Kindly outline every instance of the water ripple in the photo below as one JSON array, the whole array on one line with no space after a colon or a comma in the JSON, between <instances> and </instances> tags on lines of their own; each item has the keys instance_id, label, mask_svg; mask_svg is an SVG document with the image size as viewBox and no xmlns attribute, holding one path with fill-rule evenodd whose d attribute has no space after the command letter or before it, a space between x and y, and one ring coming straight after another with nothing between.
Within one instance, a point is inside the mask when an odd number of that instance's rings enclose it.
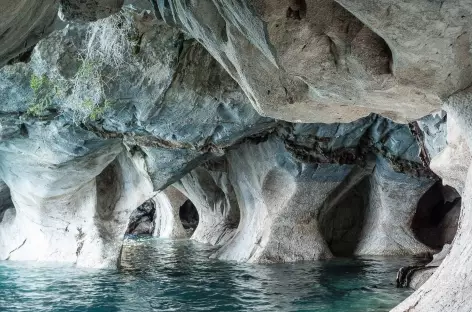
<instances>
[{"instance_id":1,"label":"water ripple","mask_svg":"<svg viewBox=\"0 0 472 312\"><path fill-rule=\"evenodd\" d=\"M389 259L378 258L370 259L341 259L312 263L261 265L232 263L208 259L214 248L186 240L172 240L149 239L128 242L123 251L121 270L100 270L77 268L69 265L16 262L0 262L0 311L68 312L73 311L107 312L122 311L131 312L158 311L254 311L369 312L388 311L412 292L408 290L395 288L394 283L396 271L399 266L413 263L412 259L399 258Z\"/></svg>"}]
</instances>

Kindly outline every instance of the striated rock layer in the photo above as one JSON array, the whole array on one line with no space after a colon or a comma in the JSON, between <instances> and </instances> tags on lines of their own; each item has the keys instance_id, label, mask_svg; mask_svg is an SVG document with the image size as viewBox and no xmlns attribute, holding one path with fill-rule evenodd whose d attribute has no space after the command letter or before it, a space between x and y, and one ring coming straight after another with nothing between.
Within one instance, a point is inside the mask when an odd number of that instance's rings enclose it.
<instances>
[{"instance_id":1,"label":"striated rock layer","mask_svg":"<svg viewBox=\"0 0 472 312\"><path fill-rule=\"evenodd\" d=\"M223 148L274 123L258 116L234 82L205 51L192 40L186 40L176 31L155 21L150 15L135 13L136 20L141 21L142 33L141 52L135 56L133 65L107 68L101 79L111 74L121 78L107 84L105 94L114 100L114 106L97 119L77 120L75 112L67 104L72 96L67 89L54 93L47 88L52 84L59 88L75 78L82 67L81 49L85 44L89 26L71 26L56 32L36 46L29 63L18 63L0 68L0 124L0 178L8 186L15 209L2 210L3 219L0 225L0 258L15 260L45 260L75 262L85 266L115 266L131 212L153 196L155 191L164 188L212 156L221 154ZM50 105L37 116L31 116L30 108L44 103ZM42 80L40 94L31 87L35 76ZM206 66L206 71L200 71L196 61ZM156 27L162 30L157 37L155 31Z\"/></svg>"},{"instance_id":2,"label":"striated rock layer","mask_svg":"<svg viewBox=\"0 0 472 312\"><path fill-rule=\"evenodd\" d=\"M253 138L227 152L229 178L234 188L242 219L233 238L214 255L221 259L256 262L286 262L327 258L332 257L332 253L367 255L401 255L431 253L432 249L418 241L410 227L419 199L435 182L434 175L422 166L419 147L407 126L397 125L383 118L373 115L349 124L294 124L284 123L275 131L265 137ZM354 198L352 191L357 188L361 190L364 198Z\"/></svg>"},{"instance_id":3,"label":"striated rock layer","mask_svg":"<svg viewBox=\"0 0 472 312\"><path fill-rule=\"evenodd\" d=\"M201 42L240 85L257 111L263 115L291 121L316 122L348 122L375 112L398 121L405 121L421 117L440 107L440 98L462 89L472 83L468 38L467 32L470 27L471 8L467 0L454 3L431 2L424 0L414 3L385 0L378 2L367 1L319 0L276 1L260 0L230 1L221 0L200 2L177 0L153 1L161 17L170 24L177 25Z\"/></svg>"},{"instance_id":4,"label":"striated rock layer","mask_svg":"<svg viewBox=\"0 0 472 312\"><path fill-rule=\"evenodd\" d=\"M123 0L70 1L6 1L0 17L0 66L33 46L54 28L58 8L66 21L96 21L88 24L71 24L40 41L30 55L25 53L0 70L0 259L63 261L91 267L114 267L119 260L122 240L133 211L145 203L155 207L154 221L145 220L157 237L184 237L184 230L177 217L183 195L195 204L200 221L192 239L221 246L214 256L223 259L254 262L286 262L327 258L337 255L396 255L432 253L436 247L412 225L419 210L431 211L438 203L425 201L416 209L423 196L439 180L428 165L463 197L459 229L449 254L426 284L393 311L469 311L470 284L470 175L470 96L471 70L468 32L472 13L468 1L447 2L421 1L291 1L243 0L185 1L181 0L151 1L153 13L126 8L120 11ZM443 152L445 116L440 114L413 121L438 109L449 95L448 146ZM454 226L454 217L445 215L434 228L441 235ZM174 185L182 194L178 195L169 186Z\"/></svg>"},{"instance_id":5,"label":"striated rock layer","mask_svg":"<svg viewBox=\"0 0 472 312\"><path fill-rule=\"evenodd\" d=\"M233 187L228 177L228 163L223 159L217 159L193 170L174 185L193 202L198 212L199 218L198 226L192 236L192 239L204 243L208 243L214 245L222 245L228 241L233 235L240 222L240 212Z\"/></svg>"}]
</instances>

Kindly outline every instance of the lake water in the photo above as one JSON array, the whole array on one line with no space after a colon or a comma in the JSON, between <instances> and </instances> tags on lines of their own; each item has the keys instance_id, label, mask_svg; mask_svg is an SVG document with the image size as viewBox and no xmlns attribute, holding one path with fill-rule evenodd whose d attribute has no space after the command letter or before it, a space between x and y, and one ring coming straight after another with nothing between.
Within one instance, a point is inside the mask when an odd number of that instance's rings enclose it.
<instances>
[{"instance_id":1,"label":"lake water","mask_svg":"<svg viewBox=\"0 0 472 312\"><path fill-rule=\"evenodd\" d=\"M396 289L395 284L396 271L400 266L414 263L412 259L399 258L389 259L378 258L366 259L340 259L311 263L262 265L231 263L208 259L212 251L211 247L187 240L142 239L128 242L123 252L122 268L118 270L81 269L68 265L0 261L0 311L30 312L57 311L108 311L290 311L349 312L388 311L411 293L409 289Z\"/></svg>"}]
</instances>

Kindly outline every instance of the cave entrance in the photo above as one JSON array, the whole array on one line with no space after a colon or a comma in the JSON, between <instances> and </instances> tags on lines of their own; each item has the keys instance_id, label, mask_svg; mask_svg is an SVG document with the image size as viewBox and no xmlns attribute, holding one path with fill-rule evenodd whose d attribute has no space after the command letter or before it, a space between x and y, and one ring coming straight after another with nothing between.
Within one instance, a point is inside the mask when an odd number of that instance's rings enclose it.
<instances>
[{"instance_id":1,"label":"cave entrance","mask_svg":"<svg viewBox=\"0 0 472 312\"><path fill-rule=\"evenodd\" d=\"M8 212L11 212L13 217L14 217L16 211L14 205L12 201L9 187L2 181L0 181L0 224L3 220L4 216L9 209L10 211Z\"/></svg>"},{"instance_id":2,"label":"cave entrance","mask_svg":"<svg viewBox=\"0 0 472 312\"><path fill-rule=\"evenodd\" d=\"M140 236L151 236L175 239L190 238L197 227L200 219L197 209L191 200L176 188L172 186L170 186L163 191L158 193L138 207L131 213L125 235L129 238Z\"/></svg>"},{"instance_id":3,"label":"cave entrance","mask_svg":"<svg viewBox=\"0 0 472 312\"><path fill-rule=\"evenodd\" d=\"M416 212L411 223L411 228L417 239L426 245L434 249L441 249L446 244L450 244L455 236L457 229L461 206L461 198L455 189L449 186L443 186L441 181L438 181L421 197L418 203Z\"/></svg>"},{"instance_id":4,"label":"cave entrance","mask_svg":"<svg viewBox=\"0 0 472 312\"><path fill-rule=\"evenodd\" d=\"M145 235L152 236L154 231L155 226L156 208L155 202L151 199L150 199L134 210L130 216L128 226L125 235L138 236Z\"/></svg>"},{"instance_id":5,"label":"cave entrance","mask_svg":"<svg viewBox=\"0 0 472 312\"><path fill-rule=\"evenodd\" d=\"M194 204L188 199L180 206L179 211L179 217L183 227L188 235L188 237L191 237L198 225L199 221L199 217L198 212Z\"/></svg>"},{"instance_id":6,"label":"cave entrance","mask_svg":"<svg viewBox=\"0 0 472 312\"><path fill-rule=\"evenodd\" d=\"M365 190L369 188L369 178L366 177L348 191L339 202L320 214L319 219L320 230L334 256L347 257L352 256L359 242L364 223L365 208L368 200Z\"/></svg>"}]
</instances>

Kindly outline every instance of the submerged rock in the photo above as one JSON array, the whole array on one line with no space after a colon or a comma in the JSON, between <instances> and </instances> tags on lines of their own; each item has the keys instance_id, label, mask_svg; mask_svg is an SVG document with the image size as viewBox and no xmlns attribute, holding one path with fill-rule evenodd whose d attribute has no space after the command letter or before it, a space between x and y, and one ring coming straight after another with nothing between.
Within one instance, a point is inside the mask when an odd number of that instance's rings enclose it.
<instances>
[{"instance_id":1,"label":"submerged rock","mask_svg":"<svg viewBox=\"0 0 472 312\"><path fill-rule=\"evenodd\" d=\"M432 276L436 269L443 261L448 254L450 250L451 246L450 244L445 244L442 250L438 253L433 255L433 260L425 265L409 266L400 268L397 275L396 281L397 287L409 287L413 289L417 289L420 287Z\"/></svg>"}]
</instances>

